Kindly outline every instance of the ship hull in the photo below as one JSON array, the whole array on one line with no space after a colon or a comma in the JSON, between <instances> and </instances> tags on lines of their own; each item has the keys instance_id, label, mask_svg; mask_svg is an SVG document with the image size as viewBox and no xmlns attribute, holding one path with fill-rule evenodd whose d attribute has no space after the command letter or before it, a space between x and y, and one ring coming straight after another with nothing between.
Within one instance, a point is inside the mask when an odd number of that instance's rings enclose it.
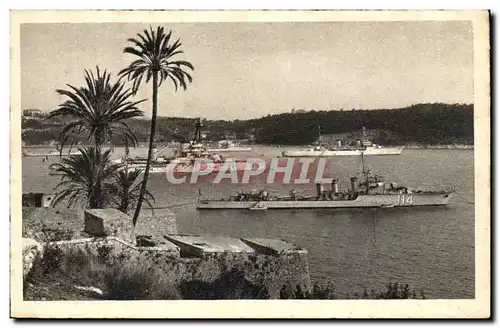
<instances>
[{"instance_id":1,"label":"ship hull","mask_svg":"<svg viewBox=\"0 0 500 328\"><path fill-rule=\"evenodd\" d=\"M62 154L58 151L53 151L45 153L32 153L25 150L23 150L23 156L28 157L51 157L68 156L81 155L81 152L77 150L76 151L68 152L62 152Z\"/></svg>"},{"instance_id":2,"label":"ship hull","mask_svg":"<svg viewBox=\"0 0 500 328\"><path fill-rule=\"evenodd\" d=\"M160 166L150 166L150 173L165 173L169 172L178 173L192 173L196 171L203 172L210 171L211 173L215 173L228 170L228 165L221 163L200 163L199 167L195 167L195 166L191 164L181 163L173 163ZM248 169L245 162L235 162L230 169L236 171L244 171ZM145 169L145 165L129 165L127 169L130 171L137 169Z\"/></svg>"},{"instance_id":3,"label":"ship hull","mask_svg":"<svg viewBox=\"0 0 500 328\"><path fill-rule=\"evenodd\" d=\"M290 200L276 201L233 201L211 200L200 201L197 206L197 209L250 209L254 208L281 209L302 209L325 208L381 208L404 207L433 206L443 206L448 204L452 193L427 193L405 194L388 194L366 195L359 195L355 200L306 200L294 201Z\"/></svg>"},{"instance_id":4,"label":"ship hull","mask_svg":"<svg viewBox=\"0 0 500 328\"><path fill-rule=\"evenodd\" d=\"M212 148L208 149L208 152L212 153L229 152L247 152L252 150L252 148L250 147L231 147L227 148Z\"/></svg>"},{"instance_id":5,"label":"ship hull","mask_svg":"<svg viewBox=\"0 0 500 328\"><path fill-rule=\"evenodd\" d=\"M402 152L402 148L398 147L390 147L386 148L368 148L364 150L358 149L329 150L286 150L282 152L282 157L321 157L344 156L360 156L363 152L365 156L384 155L400 155Z\"/></svg>"}]
</instances>

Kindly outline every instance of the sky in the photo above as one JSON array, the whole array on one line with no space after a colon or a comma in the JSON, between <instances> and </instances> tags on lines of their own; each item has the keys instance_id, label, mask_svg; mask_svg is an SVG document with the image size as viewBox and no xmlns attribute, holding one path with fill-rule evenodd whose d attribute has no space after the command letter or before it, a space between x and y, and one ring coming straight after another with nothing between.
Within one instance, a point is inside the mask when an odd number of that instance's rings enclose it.
<instances>
[{"instance_id":1,"label":"sky","mask_svg":"<svg viewBox=\"0 0 500 328\"><path fill-rule=\"evenodd\" d=\"M419 103L473 103L473 46L472 23L464 21L429 21L403 22L357 22L195 23L166 23L161 25L171 31L174 39L180 38L183 52L175 60L186 60L194 64L193 81L185 92L182 88L176 92L173 84L166 82L159 90L159 116L200 117L210 119L247 119L299 109L334 110L397 108ZM21 29L21 109L37 108L49 112L67 99L56 94L55 89L65 89L67 84L82 86L84 82L84 69L95 69L96 65L111 72L114 77L135 58L122 52L130 44L127 40L150 25L132 23L74 24L22 24ZM152 92L150 84L142 84L136 100L148 98L140 107L150 117Z\"/></svg>"}]
</instances>

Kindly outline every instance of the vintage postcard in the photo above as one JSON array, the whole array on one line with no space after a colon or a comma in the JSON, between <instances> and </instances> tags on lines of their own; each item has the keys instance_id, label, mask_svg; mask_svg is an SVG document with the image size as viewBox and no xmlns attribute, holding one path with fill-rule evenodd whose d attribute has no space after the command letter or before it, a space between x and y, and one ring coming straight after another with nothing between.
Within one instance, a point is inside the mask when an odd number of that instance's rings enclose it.
<instances>
[{"instance_id":1,"label":"vintage postcard","mask_svg":"<svg viewBox=\"0 0 500 328\"><path fill-rule=\"evenodd\" d=\"M17 318L489 318L490 312L490 72L489 11L11 11L11 316Z\"/></svg>"}]
</instances>

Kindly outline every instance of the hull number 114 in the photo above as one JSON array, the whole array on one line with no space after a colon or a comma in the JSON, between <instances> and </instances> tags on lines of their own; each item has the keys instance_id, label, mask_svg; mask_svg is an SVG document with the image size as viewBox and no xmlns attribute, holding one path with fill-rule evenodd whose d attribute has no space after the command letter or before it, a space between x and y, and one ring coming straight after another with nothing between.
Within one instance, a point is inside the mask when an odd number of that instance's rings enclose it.
<instances>
[{"instance_id":1,"label":"hull number 114","mask_svg":"<svg viewBox=\"0 0 500 328\"><path fill-rule=\"evenodd\" d=\"M413 204L413 195L404 194L400 194L399 196L398 194L397 205L402 206L409 206Z\"/></svg>"}]
</instances>

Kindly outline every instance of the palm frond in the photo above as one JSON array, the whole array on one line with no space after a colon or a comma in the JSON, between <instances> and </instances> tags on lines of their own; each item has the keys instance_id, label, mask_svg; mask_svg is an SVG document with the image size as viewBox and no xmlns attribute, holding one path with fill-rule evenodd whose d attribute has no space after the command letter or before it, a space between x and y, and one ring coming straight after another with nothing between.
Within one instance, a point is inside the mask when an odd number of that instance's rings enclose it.
<instances>
[{"instance_id":1,"label":"palm frond","mask_svg":"<svg viewBox=\"0 0 500 328\"><path fill-rule=\"evenodd\" d=\"M54 200L54 206L66 199L68 208L80 203L90 207L102 208L111 202L112 192L106 188L109 184L113 182L115 174L123 168L122 164L113 164L110 157L112 149L107 150L101 153L96 147L89 147L87 148L78 148L80 155L73 155L62 159L61 163L57 163L53 165L57 172L63 173L61 180L55 188L56 192Z\"/></svg>"},{"instance_id":2,"label":"palm frond","mask_svg":"<svg viewBox=\"0 0 500 328\"><path fill-rule=\"evenodd\" d=\"M178 61L171 61L171 58L184 52L177 50L181 47L180 38L171 44L172 31L165 33L164 27L159 27L155 30L151 27L138 34L136 39L132 38L127 40L133 44L123 49L124 53L133 55L138 58L119 73L120 79L125 79L133 83L132 89L135 94L143 80L147 83L151 80L152 75L154 71L159 72L159 87L165 80L170 79L173 83L176 90L180 84L186 90L187 86L186 79L190 84L193 78L184 69L194 70L194 66L190 62L182 60Z\"/></svg>"},{"instance_id":3,"label":"palm frond","mask_svg":"<svg viewBox=\"0 0 500 328\"><path fill-rule=\"evenodd\" d=\"M89 140L94 145L99 146L108 141L106 137L116 124L116 123L123 122L131 118L145 115L144 112L137 107L147 99L133 101L134 90L125 87L125 83L119 80L116 82L111 82L111 75L106 70L102 71L98 66L95 73L89 70L84 71L85 84L80 88L67 84L68 89L59 89L55 91L60 95L69 98L56 109L49 114L49 118L60 116L73 117L77 123L72 123L63 130L60 135L60 140L65 143L70 136L78 136L87 131ZM135 144L132 130L122 128L115 134L122 133L124 138L131 138L131 144Z\"/></svg>"},{"instance_id":4,"label":"palm frond","mask_svg":"<svg viewBox=\"0 0 500 328\"><path fill-rule=\"evenodd\" d=\"M110 188L114 192L112 203L120 210L127 213L134 209L140 197L140 188L144 181L138 181L140 176L143 172L139 168L132 171L122 170L115 173L114 182ZM145 197L145 201L151 209L155 200L152 194L146 190Z\"/></svg>"}]
</instances>

